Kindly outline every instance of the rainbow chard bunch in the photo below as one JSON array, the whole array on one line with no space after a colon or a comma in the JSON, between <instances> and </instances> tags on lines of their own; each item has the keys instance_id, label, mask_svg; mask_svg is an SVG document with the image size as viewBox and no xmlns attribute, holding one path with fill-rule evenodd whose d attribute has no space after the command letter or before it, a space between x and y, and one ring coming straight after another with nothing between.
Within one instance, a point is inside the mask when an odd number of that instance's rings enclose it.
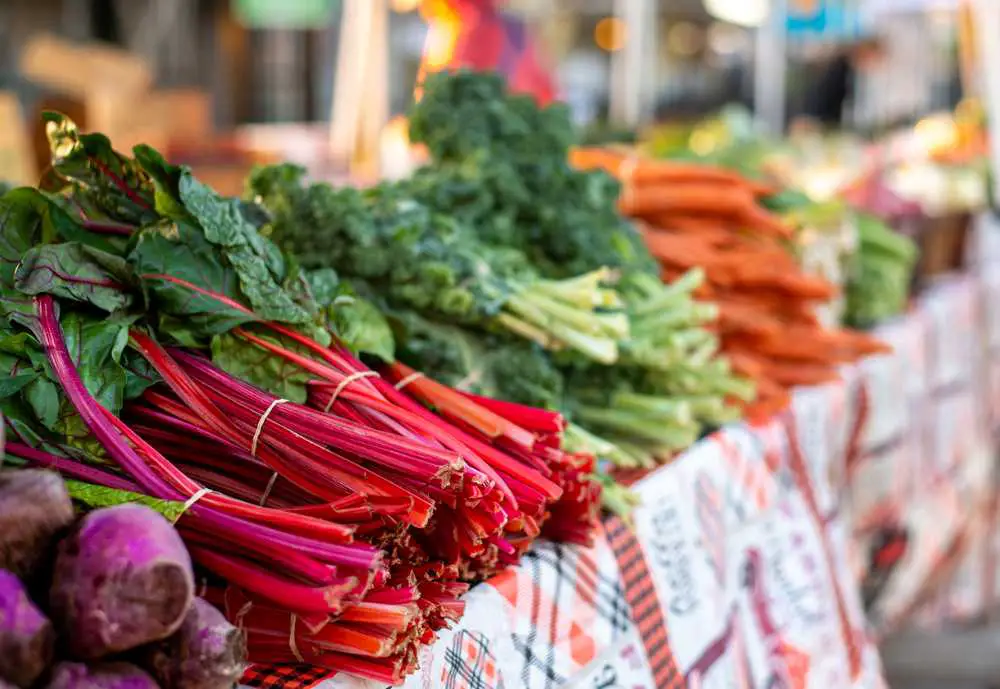
<instances>
[{"instance_id":1,"label":"rainbow chard bunch","mask_svg":"<svg viewBox=\"0 0 1000 689\"><path fill-rule=\"evenodd\" d=\"M65 118L49 116L54 165L41 189L17 188L0 198L0 362L11 375L0 389L0 406L9 430L8 452L29 464L48 467L74 479L184 506L176 522L194 561L209 579L206 597L246 630L250 662L305 662L394 683L415 667L418 648L463 611L460 597L470 582L490 576L517 558L541 533L572 542L588 542L596 522L601 490L587 478L594 458L562 450L562 417L548 412L464 396L394 362L391 331L378 310L328 270L304 271L259 232L268 219L252 204L221 197L182 168L171 167L152 149L138 146L132 159L115 152L103 136L81 134Z\"/></svg>"}]
</instances>

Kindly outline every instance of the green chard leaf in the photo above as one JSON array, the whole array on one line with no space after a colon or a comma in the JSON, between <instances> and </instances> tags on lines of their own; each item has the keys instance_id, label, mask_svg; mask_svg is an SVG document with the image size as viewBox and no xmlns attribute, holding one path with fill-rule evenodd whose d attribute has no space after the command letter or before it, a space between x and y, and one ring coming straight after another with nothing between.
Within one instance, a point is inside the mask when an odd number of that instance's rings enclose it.
<instances>
[{"instance_id":1,"label":"green chard leaf","mask_svg":"<svg viewBox=\"0 0 1000 689\"><path fill-rule=\"evenodd\" d=\"M149 507L162 515L172 522L176 522L187 510L183 502L158 499L129 491L106 487L75 480L64 480L71 499L91 509L110 507L125 504L139 504Z\"/></svg>"},{"instance_id":2,"label":"green chard leaf","mask_svg":"<svg viewBox=\"0 0 1000 689\"><path fill-rule=\"evenodd\" d=\"M127 308L132 302L132 297L126 289L134 282L131 269L124 258L76 242L69 242L61 244L49 244L33 247L25 253L14 274L14 286L25 295L49 294L61 298L86 303L109 312Z\"/></svg>"},{"instance_id":3,"label":"green chard leaf","mask_svg":"<svg viewBox=\"0 0 1000 689\"><path fill-rule=\"evenodd\" d=\"M147 389L161 380L159 375L149 362L143 357L131 349L126 349L122 356L122 362L125 372L125 378L124 399L129 400L137 398Z\"/></svg>"},{"instance_id":4,"label":"green chard leaf","mask_svg":"<svg viewBox=\"0 0 1000 689\"><path fill-rule=\"evenodd\" d=\"M116 152L106 136L99 134L82 134L75 123L64 115L48 112L43 115L52 156L52 166L56 175L48 177L50 186L61 180L66 187L70 187L74 195L82 199L86 208L99 210L105 217L118 222L139 226L157 219L154 196L154 188L149 176L137 162Z\"/></svg>"},{"instance_id":5,"label":"green chard leaf","mask_svg":"<svg viewBox=\"0 0 1000 689\"><path fill-rule=\"evenodd\" d=\"M332 324L336 333L342 342L355 353L363 353L373 355L387 362L395 361L395 347L393 334L387 319L372 302L350 294L343 294L335 299L329 308Z\"/></svg>"},{"instance_id":6,"label":"green chard leaf","mask_svg":"<svg viewBox=\"0 0 1000 689\"><path fill-rule=\"evenodd\" d=\"M253 316L189 287L172 282L164 276L169 276L243 304L248 301L243 294L237 273L220 255L220 251L208 242L197 227L187 222L164 220L141 230L129 259L144 287L159 318L158 330L181 345L195 347L205 346L212 337L258 319Z\"/></svg>"},{"instance_id":7,"label":"green chard leaf","mask_svg":"<svg viewBox=\"0 0 1000 689\"><path fill-rule=\"evenodd\" d=\"M128 331L132 319L119 318L97 319L89 315L73 312L69 312L61 317L61 325L66 344L78 372L85 386L98 403L116 415L120 413L124 400L127 378L121 359L128 341ZM58 387L58 417L54 424L44 424L67 445L81 449L96 457L104 456L103 448L93 437L73 406Z\"/></svg>"},{"instance_id":8,"label":"green chard leaf","mask_svg":"<svg viewBox=\"0 0 1000 689\"><path fill-rule=\"evenodd\" d=\"M290 401L304 403L307 398L307 382L317 377L297 365L271 353L253 343L227 332L213 338L211 344L212 362L231 375L246 381ZM246 328L256 336L311 358L310 353L290 339L273 334L269 331L251 326Z\"/></svg>"},{"instance_id":9,"label":"green chard leaf","mask_svg":"<svg viewBox=\"0 0 1000 689\"><path fill-rule=\"evenodd\" d=\"M195 179L188 171L183 171L180 181L180 194L185 206L198 220L208 241L220 247L238 275L242 290L256 313L265 319L294 324L305 324L314 320L316 315L297 301L284 285L288 275L282 255L274 244L259 234L255 225L246 218L240 200L222 198L213 190Z\"/></svg>"}]
</instances>

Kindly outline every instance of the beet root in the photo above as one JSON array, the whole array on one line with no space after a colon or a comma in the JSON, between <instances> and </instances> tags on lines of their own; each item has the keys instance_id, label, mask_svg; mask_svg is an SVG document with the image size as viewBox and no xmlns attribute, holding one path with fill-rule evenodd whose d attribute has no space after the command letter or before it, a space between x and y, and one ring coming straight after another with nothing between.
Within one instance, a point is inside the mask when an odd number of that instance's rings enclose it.
<instances>
[{"instance_id":1,"label":"beet root","mask_svg":"<svg viewBox=\"0 0 1000 689\"><path fill-rule=\"evenodd\" d=\"M89 667L81 663L63 662L56 665L46 689L158 689L156 682L144 671L132 664L120 662L96 664Z\"/></svg>"},{"instance_id":2,"label":"beet root","mask_svg":"<svg viewBox=\"0 0 1000 689\"><path fill-rule=\"evenodd\" d=\"M128 504L93 511L81 520L79 527L60 544L54 568L50 599L52 617L71 657L82 660L93 660L166 638L177 630L183 621L193 598L194 583L191 560L177 532L165 518L151 509L140 505Z\"/></svg>"},{"instance_id":3,"label":"beet root","mask_svg":"<svg viewBox=\"0 0 1000 689\"><path fill-rule=\"evenodd\" d=\"M54 538L69 527L75 519L72 501L61 478L52 471L29 469L0 471L0 569L4 569L25 580L31 576L51 552Z\"/></svg>"},{"instance_id":4,"label":"beet root","mask_svg":"<svg viewBox=\"0 0 1000 689\"><path fill-rule=\"evenodd\" d=\"M55 634L51 623L32 602L20 580L10 572L0 569L0 678L24 689L31 686L50 665L54 653Z\"/></svg>"},{"instance_id":5,"label":"beet root","mask_svg":"<svg viewBox=\"0 0 1000 689\"><path fill-rule=\"evenodd\" d=\"M196 597L180 628L171 636L144 649L143 664L153 675L163 689L227 689L235 684L241 676L245 667L246 646L244 637L241 631L229 623L220 611L202 599Z\"/></svg>"}]
</instances>

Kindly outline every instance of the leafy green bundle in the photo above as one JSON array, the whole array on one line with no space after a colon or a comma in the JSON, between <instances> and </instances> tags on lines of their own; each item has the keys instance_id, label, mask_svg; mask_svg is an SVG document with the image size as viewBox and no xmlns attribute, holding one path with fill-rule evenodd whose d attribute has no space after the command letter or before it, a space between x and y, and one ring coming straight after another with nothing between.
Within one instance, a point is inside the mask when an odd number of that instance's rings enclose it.
<instances>
[{"instance_id":1,"label":"leafy green bundle","mask_svg":"<svg viewBox=\"0 0 1000 689\"><path fill-rule=\"evenodd\" d=\"M467 223L489 244L521 248L545 276L559 278L580 274L605 266L627 274L635 272L657 275L657 267L634 227L615 210L620 184L602 171L578 171L568 163L568 150L574 142L575 130L566 107L560 103L541 108L528 96L509 93L500 74L461 71L433 74L426 79L423 96L410 112L410 138L428 147L433 163L417 171L407 183L410 194L435 208Z\"/></svg>"},{"instance_id":2,"label":"leafy green bundle","mask_svg":"<svg viewBox=\"0 0 1000 689\"><path fill-rule=\"evenodd\" d=\"M588 543L597 519L601 487L588 479L595 458L563 449L563 418L557 413L464 396L395 363L373 372L357 358L361 353L391 361L393 335L378 309L328 268L303 269L261 232L270 219L257 206L220 195L146 146L121 156L102 135L82 134L65 117L48 116L54 164L41 189L17 188L0 197L0 363L9 374L0 384L0 406L11 441L6 451L26 464L46 467L106 491L88 494L129 503L140 495L155 505L182 506L176 524L194 561L210 576L207 598L241 617L253 662L308 662L391 684L413 670L419 646L463 612L460 597L469 584L516 560L541 533L558 540Z\"/></svg>"},{"instance_id":3,"label":"leafy green bundle","mask_svg":"<svg viewBox=\"0 0 1000 689\"><path fill-rule=\"evenodd\" d=\"M875 216L859 211L856 215L859 244L847 285L845 319L848 325L859 328L868 328L899 314L906 308L913 272L917 258L917 249L912 240L896 232Z\"/></svg>"},{"instance_id":4,"label":"leafy green bundle","mask_svg":"<svg viewBox=\"0 0 1000 689\"><path fill-rule=\"evenodd\" d=\"M427 145L432 162L401 183L412 197L473 227L485 245L522 250L545 277L558 278L608 265L620 274L618 287L630 321L630 336L621 346L621 358L610 368L574 357L556 356L551 363L563 379L561 408L572 418L613 443L597 443L601 439L579 428L578 438L590 438L589 449L601 448L621 465L647 465L691 444L705 427L733 420L737 412L726 403L726 397L752 398L752 387L735 377L717 353L718 341L703 327L715 318L714 308L695 304L690 295L702 278L696 272L673 287L660 284L658 266L634 226L617 212L618 182L602 171L580 171L569 165L568 154L575 134L566 109L561 105L539 108L531 98L509 93L499 75L463 71L429 76L422 97L410 113L410 139ZM433 347L423 342L427 330L412 329L398 338L402 356L434 371L435 362L422 358L433 352L448 351L444 341ZM477 367L451 374L454 383L502 378L489 372L496 364L481 359ZM532 403L552 403L551 398L531 397ZM556 385L530 391L548 394ZM419 346L406 344L415 334ZM554 380L554 375L539 375L540 380ZM530 370L547 370L538 362ZM502 397L515 391L498 389Z\"/></svg>"},{"instance_id":5,"label":"leafy green bundle","mask_svg":"<svg viewBox=\"0 0 1000 689\"><path fill-rule=\"evenodd\" d=\"M379 295L389 308L402 307L432 318L479 329L513 333L551 349L573 349L597 361L611 363L618 359L618 342L627 336L627 320L621 313L617 293L603 286L612 276L599 266L584 276L560 281L542 279L518 249L482 243L468 226L416 200L405 185L387 182L365 191L349 187L337 189L324 183L310 184L304 180L304 170L287 164L258 169L250 176L248 192L272 214L267 234L306 266L332 268L367 293Z\"/></svg>"}]
</instances>

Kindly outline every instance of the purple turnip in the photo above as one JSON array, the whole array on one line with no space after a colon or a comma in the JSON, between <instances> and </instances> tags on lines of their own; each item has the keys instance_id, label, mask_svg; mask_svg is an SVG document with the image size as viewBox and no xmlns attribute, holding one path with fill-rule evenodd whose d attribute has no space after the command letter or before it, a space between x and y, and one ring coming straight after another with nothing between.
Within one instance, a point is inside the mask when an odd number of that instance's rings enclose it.
<instances>
[{"instance_id":1,"label":"purple turnip","mask_svg":"<svg viewBox=\"0 0 1000 689\"><path fill-rule=\"evenodd\" d=\"M245 640L242 632L228 622L221 612L202 599L196 597L179 630L168 638L152 645L143 651L143 664L151 673L163 689L226 689L233 686L239 679L245 667Z\"/></svg>"},{"instance_id":2,"label":"purple turnip","mask_svg":"<svg viewBox=\"0 0 1000 689\"><path fill-rule=\"evenodd\" d=\"M78 527L60 544L55 563L50 598L51 615L73 659L92 660L166 638L179 628L193 600L194 583L191 560L177 532L165 518L150 508L132 503L93 511L82 519Z\"/></svg>"},{"instance_id":3,"label":"purple turnip","mask_svg":"<svg viewBox=\"0 0 1000 689\"><path fill-rule=\"evenodd\" d=\"M71 525L74 519L73 505L62 479L55 472L32 469L18 469L0 472L0 569L4 569L23 579L28 579L48 556L55 536Z\"/></svg>"},{"instance_id":4,"label":"purple turnip","mask_svg":"<svg viewBox=\"0 0 1000 689\"><path fill-rule=\"evenodd\" d=\"M144 671L129 663L120 662L97 664L89 667L81 663L63 662L56 665L46 689L158 689L156 682Z\"/></svg>"},{"instance_id":5,"label":"purple turnip","mask_svg":"<svg viewBox=\"0 0 1000 689\"><path fill-rule=\"evenodd\" d=\"M33 684L49 666L52 660L55 637L52 625L30 599L21 581L11 573L0 569L0 678L25 689Z\"/></svg>"}]
</instances>

